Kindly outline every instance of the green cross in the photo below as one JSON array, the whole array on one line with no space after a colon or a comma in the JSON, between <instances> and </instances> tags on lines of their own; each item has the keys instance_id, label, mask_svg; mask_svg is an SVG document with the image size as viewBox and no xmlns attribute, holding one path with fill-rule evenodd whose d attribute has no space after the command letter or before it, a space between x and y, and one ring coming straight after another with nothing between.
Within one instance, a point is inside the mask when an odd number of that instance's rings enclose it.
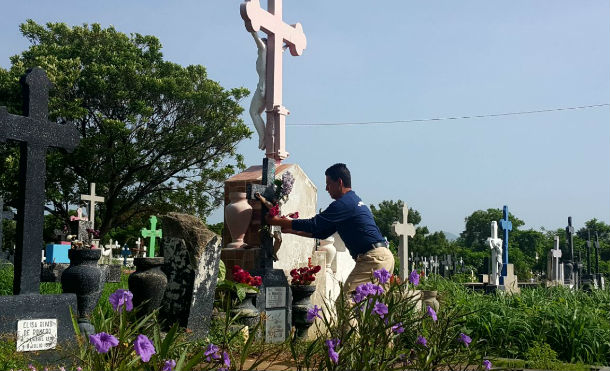
<instances>
[{"instance_id":1,"label":"green cross","mask_svg":"<svg viewBox=\"0 0 610 371\"><path fill-rule=\"evenodd\" d=\"M156 237L162 238L162 230L156 230L157 219L154 215L150 217L150 231L144 228L140 231L143 238L150 237L150 240L148 252L148 257L155 257L155 245Z\"/></svg>"}]
</instances>

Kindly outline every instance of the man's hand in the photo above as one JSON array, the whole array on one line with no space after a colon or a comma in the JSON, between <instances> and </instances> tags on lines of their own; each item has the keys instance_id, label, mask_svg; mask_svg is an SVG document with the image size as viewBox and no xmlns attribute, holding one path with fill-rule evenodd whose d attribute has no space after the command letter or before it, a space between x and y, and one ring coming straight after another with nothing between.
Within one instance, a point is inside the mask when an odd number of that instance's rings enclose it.
<instances>
[{"instance_id":1,"label":"man's hand","mask_svg":"<svg viewBox=\"0 0 610 371\"><path fill-rule=\"evenodd\" d=\"M292 228L292 219L282 218L278 216L271 216L270 214L266 214L265 219L267 223L267 224L271 225L280 226L283 228L290 229Z\"/></svg>"}]
</instances>

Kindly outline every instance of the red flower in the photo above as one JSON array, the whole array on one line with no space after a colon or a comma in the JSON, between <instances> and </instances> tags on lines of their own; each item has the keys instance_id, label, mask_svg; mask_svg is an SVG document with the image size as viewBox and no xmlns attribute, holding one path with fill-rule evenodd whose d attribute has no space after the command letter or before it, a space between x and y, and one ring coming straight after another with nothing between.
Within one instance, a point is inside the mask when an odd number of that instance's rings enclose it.
<instances>
[{"instance_id":1,"label":"red flower","mask_svg":"<svg viewBox=\"0 0 610 371\"><path fill-rule=\"evenodd\" d=\"M297 219L299 218L299 214L298 211L293 213L288 214L288 217L293 219Z\"/></svg>"},{"instance_id":2,"label":"red flower","mask_svg":"<svg viewBox=\"0 0 610 371\"><path fill-rule=\"evenodd\" d=\"M256 276L252 277L249 273L237 265L235 265L232 269L234 282L247 284L251 286L259 286L262 284L262 280L260 276Z\"/></svg>"},{"instance_id":3,"label":"red flower","mask_svg":"<svg viewBox=\"0 0 610 371\"><path fill-rule=\"evenodd\" d=\"M292 285L307 285L314 281L315 281L315 274L321 271L321 266L317 265L313 267L310 259L307 266L298 268L290 270L290 274L292 278Z\"/></svg>"},{"instance_id":4,"label":"red flower","mask_svg":"<svg viewBox=\"0 0 610 371\"><path fill-rule=\"evenodd\" d=\"M271 217L274 217L280 214L279 206L280 205L276 204L268 212Z\"/></svg>"}]
</instances>

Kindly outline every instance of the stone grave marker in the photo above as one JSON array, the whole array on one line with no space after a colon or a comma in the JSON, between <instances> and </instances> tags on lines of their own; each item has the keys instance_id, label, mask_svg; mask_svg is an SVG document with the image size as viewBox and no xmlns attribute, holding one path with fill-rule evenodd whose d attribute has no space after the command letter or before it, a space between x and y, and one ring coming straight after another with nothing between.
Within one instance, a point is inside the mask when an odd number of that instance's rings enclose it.
<instances>
[{"instance_id":1,"label":"stone grave marker","mask_svg":"<svg viewBox=\"0 0 610 371\"><path fill-rule=\"evenodd\" d=\"M501 271L503 267L502 254L503 253L502 249L503 241L497 237L497 222L492 220L491 225L491 236L487 239L487 243L491 253L489 283L498 286L500 283L500 279Z\"/></svg>"},{"instance_id":2,"label":"stone grave marker","mask_svg":"<svg viewBox=\"0 0 610 371\"><path fill-rule=\"evenodd\" d=\"M283 270L273 268L273 238L271 233L261 233L261 247L262 253L254 274L262 276L262 284L256 299L256 306L261 312L265 312L267 318L265 322L265 340L269 342L283 342L289 335L291 328L292 310L291 306L292 298L288 282ZM262 184L247 184L247 199L258 200L257 193L273 203L275 196L273 181L275 177L275 162L264 157L263 164ZM268 211L263 202L261 213L261 226L263 230L270 228L264 219Z\"/></svg>"},{"instance_id":3,"label":"stone grave marker","mask_svg":"<svg viewBox=\"0 0 610 371\"><path fill-rule=\"evenodd\" d=\"M127 244L125 244L121 250L121 255L123 258L123 266L127 266L128 262L128 258L132 255L130 250Z\"/></svg>"},{"instance_id":4,"label":"stone grave marker","mask_svg":"<svg viewBox=\"0 0 610 371\"><path fill-rule=\"evenodd\" d=\"M53 349L59 344L74 340L74 332L70 315L70 309L77 313L76 294L39 295L41 248L43 244L43 234L46 164L46 153L49 146L72 151L79 142L79 134L73 126L54 123L47 120L48 110L48 95L51 84L44 71L37 67L28 71L21 81L23 87L25 116L9 114L6 107L0 107L0 141L9 140L19 142L20 150L19 182L16 247L15 255L13 296L0 296L0 333L16 336L20 351ZM43 331L32 331L35 327Z\"/></svg>"},{"instance_id":5,"label":"stone grave marker","mask_svg":"<svg viewBox=\"0 0 610 371\"><path fill-rule=\"evenodd\" d=\"M566 233L566 238L567 248L570 255L568 260L564 264L564 281L567 286L574 287L577 283L575 269L574 253L573 248L573 240L574 228L572 225L572 218L570 215L568 218L568 225L565 229Z\"/></svg>"},{"instance_id":6,"label":"stone grave marker","mask_svg":"<svg viewBox=\"0 0 610 371\"><path fill-rule=\"evenodd\" d=\"M104 203L104 197L98 196L95 193L96 183L90 183L90 194L81 194L81 200L85 201L89 201L89 205L87 213L89 219L91 223L91 229L96 229L94 228L95 218L95 207L96 203Z\"/></svg>"},{"instance_id":7,"label":"stone grave marker","mask_svg":"<svg viewBox=\"0 0 610 371\"><path fill-rule=\"evenodd\" d=\"M208 333L218 275L221 244L221 237L208 229L203 222L196 217L191 215L171 212L161 217L163 227L162 254L164 258L164 266L163 270L167 277L168 281L160 314L161 318L166 321L166 325L171 326L174 322L179 321L180 325L191 330L194 337L202 340Z\"/></svg>"},{"instance_id":8,"label":"stone grave marker","mask_svg":"<svg viewBox=\"0 0 610 371\"><path fill-rule=\"evenodd\" d=\"M392 232L399 236L399 241L398 252L400 265L399 270L399 276L402 281L407 279L409 275L408 259L408 237L413 237L415 234L415 229L413 224L408 222L408 214L409 210L407 205L405 204L402 209L402 214L399 222L394 222L392 225Z\"/></svg>"},{"instance_id":9,"label":"stone grave marker","mask_svg":"<svg viewBox=\"0 0 610 371\"><path fill-rule=\"evenodd\" d=\"M140 231L143 238L149 237L150 239L149 247L148 252L148 257L155 257L156 238L162 238L163 236L162 230L156 230L157 219L154 215L149 218L150 224L150 229L146 229L144 228ZM144 247L144 251L146 252L146 247Z\"/></svg>"},{"instance_id":10,"label":"stone grave marker","mask_svg":"<svg viewBox=\"0 0 610 371\"><path fill-rule=\"evenodd\" d=\"M562 252L559 246L559 236L554 236L554 247L549 253L547 263L547 281L552 284L564 285L563 270L563 264L559 263L562 256Z\"/></svg>"}]
</instances>

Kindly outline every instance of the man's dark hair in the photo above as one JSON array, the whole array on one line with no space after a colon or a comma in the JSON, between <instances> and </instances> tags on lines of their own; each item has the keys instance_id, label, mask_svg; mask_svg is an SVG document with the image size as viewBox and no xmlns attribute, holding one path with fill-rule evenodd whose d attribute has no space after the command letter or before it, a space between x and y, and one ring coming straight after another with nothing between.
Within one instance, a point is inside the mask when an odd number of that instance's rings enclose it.
<instances>
[{"instance_id":1,"label":"man's dark hair","mask_svg":"<svg viewBox=\"0 0 610 371\"><path fill-rule=\"evenodd\" d=\"M351 175L348 169L345 164L341 163L337 163L328 168L325 172L325 175L331 178L335 182L341 179L343 183L343 186L347 188L351 188Z\"/></svg>"}]
</instances>

